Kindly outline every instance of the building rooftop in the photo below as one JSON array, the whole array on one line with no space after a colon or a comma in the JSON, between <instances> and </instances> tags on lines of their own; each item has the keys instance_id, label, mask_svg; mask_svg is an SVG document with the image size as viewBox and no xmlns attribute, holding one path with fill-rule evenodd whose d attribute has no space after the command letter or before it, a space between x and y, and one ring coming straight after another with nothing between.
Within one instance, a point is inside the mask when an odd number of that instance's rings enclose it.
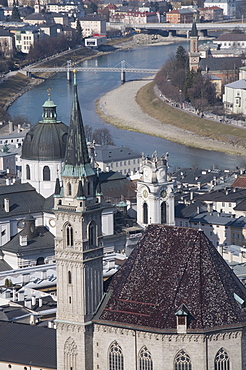
<instances>
[{"instance_id":1,"label":"building rooftop","mask_svg":"<svg viewBox=\"0 0 246 370\"><path fill-rule=\"evenodd\" d=\"M187 309L189 317L188 322L188 332L195 330L203 331L212 330L218 327L232 327L246 323L246 312L243 307L239 305L235 297L240 297L244 303L246 299L246 290L219 253L202 232L194 229L157 225L150 225L126 262L113 278L104 302L93 320L98 323L122 326L151 329L159 332L176 331L176 313L184 304Z\"/></svg>"}]
</instances>

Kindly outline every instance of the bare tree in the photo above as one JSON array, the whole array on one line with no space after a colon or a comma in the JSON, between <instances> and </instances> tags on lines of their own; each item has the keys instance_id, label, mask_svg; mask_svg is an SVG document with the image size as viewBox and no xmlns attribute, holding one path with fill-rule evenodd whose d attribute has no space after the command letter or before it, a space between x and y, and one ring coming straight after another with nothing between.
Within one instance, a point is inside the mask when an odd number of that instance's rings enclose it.
<instances>
[{"instance_id":1,"label":"bare tree","mask_svg":"<svg viewBox=\"0 0 246 370\"><path fill-rule=\"evenodd\" d=\"M93 133L93 141L94 139L96 143L102 145L114 145L114 142L110 133L108 129L106 128L97 128Z\"/></svg>"}]
</instances>

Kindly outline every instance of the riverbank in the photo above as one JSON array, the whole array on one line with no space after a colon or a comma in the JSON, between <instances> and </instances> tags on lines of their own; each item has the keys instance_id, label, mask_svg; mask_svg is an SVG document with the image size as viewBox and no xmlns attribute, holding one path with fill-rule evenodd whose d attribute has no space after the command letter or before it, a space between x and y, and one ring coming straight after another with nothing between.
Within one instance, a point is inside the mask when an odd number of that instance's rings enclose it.
<instances>
[{"instance_id":1,"label":"riverbank","mask_svg":"<svg viewBox=\"0 0 246 370\"><path fill-rule=\"evenodd\" d=\"M139 99L138 94L144 91L141 89L146 88L153 77L151 78L128 82L98 99L96 103L96 109L98 114L104 121L121 129L138 132L162 138L187 146L213 151L218 151L235 155L246 155L246 130L227 126L213 121L209 121L209 125L218 126L216 132L221 131L219 136L219 140L214 137L209 126L206 134L205 130L208 120L197 117L193 117L189 114L169 106L156 97L150 96L146 99L149 92L144 90L145 99ZM197 122L201 123L200 130L203 135L198 135L197 130L191 131L191 125L187 126L189 130L185 129L185 121L189 122L194 121L199 130ZM136 99L142 102L142 107L137 103ZM226 135L222 136L222 132L226 129ZM155 115L158 110L158 115L158 120ZM168 118L165 123L165 117ZM150 103L146 104L147 100ZM169 120L172 116L172 121Z\"/></svg>"}]
</instances>

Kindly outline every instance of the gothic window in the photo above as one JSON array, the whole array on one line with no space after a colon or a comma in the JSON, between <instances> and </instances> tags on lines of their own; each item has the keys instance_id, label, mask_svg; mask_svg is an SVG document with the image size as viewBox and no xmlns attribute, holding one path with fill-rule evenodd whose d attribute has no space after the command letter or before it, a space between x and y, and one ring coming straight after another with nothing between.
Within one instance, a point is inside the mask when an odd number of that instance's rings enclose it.
<instances>
[{"instance_id":1,"label":"gothic window","mask_svg":"<svg viewBox=\"0 0 246 370\"><path fill-rule=\"evenodd\" d=\"M144 203L143 206L143 222L144 224L148 224L148 207L147 203Z\"/></svg>"},{"instance_id":2,"label":"gothic window","mask_svg":"<svg viewBox=\"0 0 246 370\"><path fill-rule=\"evenodd\" d=\"M166 202L162 202L161 205L161 224L165 224L166 222Z\"/></svg>"},{"instance_id":3,"label":"gothic window","mask_svg":"<svg viewBox=\"0 0 246 370\"><path fill-rule=\"evenodd\" d=\"M109 349L109 370L124 370L124 360L122 350L118 343L116 341L112 343Z\"/></svg>"},{"instance_id":4,"label":"gothic window","mask_svg":"<svg viewBox=\"0 0 246 370\"><path fill-rule=\"evenodd\" d=\"M50 170L48 166L44 166L43 169L43 181L50 181Z\"/></svg>"},{"instance_id":5,"label":"gothic window","mask_svg":"<svg viewBox=\"0 0 246 370\"><path fill-rule=\"evenodd\" d=\"M196 41L194 41L193 44L193 52L196 52Z\"/></svg>"},{"instance_id":6,"label":"gothic window","mask_svg":"<svg viewBox=\"0 0 246 370\"><path fill-rule=\"evenodd\" d=\"M64 348L64 353L65 359L64 364L65 364L64 368L67 369L76 369L78 365L77 363L76 365L78 352L77 346L73 339L70 336L65 343Z\"/></svg>"},{"instance_id":7,"label":"gothic window","mask_svg":"<svg viewBox=\"0 0 246 370\"><path fill-rule=\"evenodd\" d=\"M30 180L31 179L30 172L30 167L27 163L26 168L26 176L27 180Z\"/></svg>"},{"instance_id":8,"label":"gothic window","mask_svg":"<svg viewBox=\"0 0 246 370\"><path fill-rule=\"evenodd\" d=\"M179 351L175 357L174 364L174 370L192 370L192 366L190 358L188 354L187 354L183 349Z\"/></svg>"},{"instance_id":9,"label":"gothic window","mask_svg":"<svg viewBox=\"0 0 246 370\"><path fill-rule=\"evenodd\" d=\"M214 366L214 370L230 370L230 360L228 355L224 348L220 348L215 357Z\"/></svg>"},{"instance_id":10,"label":"gothic window","mask_svg":"<svg viewBox=\"0 0 246 370\"><path fill-rule=\"evenodd\" d=\"M69 224L67 224L65 229L66 233L66 246L68 247L72 247L74 242L73 239L73 229L71 225Z\"/></svg>"},{"instance_id":11,"label":"gothic window","mask_svg":"<svg viewBox=\"0 0 246 370\"><path fill-rule=\"evenodd\" d=\"M71 183L68 183L67 186L68 195L71 196L72 194L72 192Z\"/></svg>"},{"instance_id":12,"label":"gothic window","mask_svg":"<svg viewBox=\"0 0 246 370\"><path fill-rule=\"evenodd\" d=\"M93 222L92 221L89 225L89 239L88 237L89 241L89 245L91 245L89 246L96 245L96 224Z\"/></svg>"},{"instance_id":13,"label":"gothic window","mask_svg":"<svg viewBox=\"0 0 246 370\"><path fill-rule=\"evenodd\" d=\"M68 271L68 284L71 284L72 282L72 280L71 271Z\"/></svg>"},{"instance_id":14,"label":"gothic window","mask_svg":"<svg viewBox=\"0 0 246 370\"><path fill-rule=\"evenodd\" d=\"M140 350L139 357L139 370L153 370L153 363L150 352L148 350L145 346Z\"/></svg>"}]
</instances>

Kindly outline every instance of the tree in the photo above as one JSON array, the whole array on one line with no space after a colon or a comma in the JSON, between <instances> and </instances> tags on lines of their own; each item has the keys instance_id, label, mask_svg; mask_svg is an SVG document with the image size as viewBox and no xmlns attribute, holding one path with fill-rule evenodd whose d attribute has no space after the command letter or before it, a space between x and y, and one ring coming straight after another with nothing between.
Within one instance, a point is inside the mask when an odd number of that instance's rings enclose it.
<instances>
[{"instance_id":1,"label":"tree","mask_svg":"<svg viewBox=\"0 0 246 370\"><path fill-rule=\"evenodd\" d=\"M92 142L93 140L93 131L91 126L87 125L84 126L86 140L89 142Z\"/></svg>"},{"instance_id":2,"label":"tree","mask_svg":"<svg viewBox=\"0 0 246 370\"><path fill-rule=\"evenodd\" d=\"M114 142L110 133L108 129L106 128L97 128L99 129L95 129L93 133L93 139L97 144L104 145L114 145Z\"/></svg>"},{"instance_id":3,"label":"tree","mask_svg":"<svg viewBox=\"0 0 246 370\"><path fill-rule=\"evenodd\" d=\"M20 115L17 115L12 117L12 121L14 125L14 126L18 126L18 125L22 126L23 124L31 126L31 123L28 117Z\"/></svg>"},{"instance_id":4,"label":"tree","mask_svg":"<svg viewBox=\"0 0 246 370\"><path fill-rule=\"evenodd\" d=\"M12 12L12 21L20 22L21 20L20 21L20 16L18 8L15 6L14 5Z\"/></svg>"},{"instance_id":5,"label":"tree","mask_svg":"<svg viewBox=\"0 0 246 370\"><path fill-rule=\"evenodd\" d=\"M88 14L92 14L97 13L98 9L98 7L96 3L92 1L90 1L87 10L88 8Z\"/></svg>"},{"instance_id":6,"label":"tree","mask_svg":"<svg viewBox=\"0 0 246 370\"><path fill-rule=\"evenodd\" d=\"M81 44L83 41L83 34L81 24L79 20L80 19L77 19L76 24L76 34L75 39L76 37L76 42L77 44Z\"/></svg>"},{"instance_id":7,"label":"tree","mask_svg":"<svg viewBox=\"0 0 246 370\"><path fill-rule=\"evenodd\" d=\"M203 111L207 106L212 105L216 102L216 90L210 79L209 75L203 75L199 72L198 72L195 78L191 88L188 90L189 98L193 106L200 111Z\"/></svg>"},{"instance_id":8,"label":"tree","mask_svg":"<svg viewBox=\"0 0 246 370\"><path fill-rule=\"evenodd\" d=\"M178 69L183 68L181 69L186 69L188 66L188 55L186 51L183 46L179 46L177 49L176 54L176 68Z\"/></svg>"}]
</instances>

